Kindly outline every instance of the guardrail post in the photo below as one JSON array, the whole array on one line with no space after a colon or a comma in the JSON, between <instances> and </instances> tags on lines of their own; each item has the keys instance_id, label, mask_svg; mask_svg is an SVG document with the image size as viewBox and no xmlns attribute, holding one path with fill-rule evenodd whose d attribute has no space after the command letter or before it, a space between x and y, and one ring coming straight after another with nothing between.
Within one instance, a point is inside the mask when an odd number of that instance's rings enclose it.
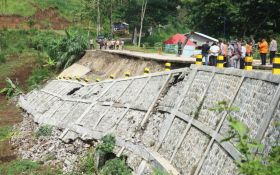
<instances>
[{"instance_id":1,"label":"guardrail post","mask_svg":"<svg viewBox=\"0 0 280 175\"><path fill-rule=\"evenodd\" d=\"M166 64L165 62L165 71L170 71L171 69L171 63L167 62Z\"/></svg>"},{"instance_id":2,"label":"guardrail post","mask_svg":"<svg viewBox=\"0 0 280 175\"><path fill-rule=\"evenodd\" d=\"M113 74L111 74L109 78L111 79L115 79L115 75Z\"/></svg>"},{"instance_id":3,"label":"guardrail post","mask_svg":"<svg viewBox=\"0 0 280 175\"><path fill-rule=\"evenodd\" d=\"M100 82L101 81L100 78L96 78L95 82Z\"/></svg>"},{"instance_id":4,"label":"guardrail post","mask_svg":"<svg viewBox=\"0 0 280 175\"><path fill-rule=\"evenodd\" d=\"M198 65L202 65L202 56L203 55L200 54L196 55L196 60L195 64Z\"/></svg>"},{"instance_id":5,"label":"guardrail post","mask_svg":"<svg viewBox=\"0 0 280 175\"><path fill-rule=\"evenodd\" d=\"M126 71L128 72L125 72L125 78L129 78L131 75L130 71Z\"/></svg>"},{"instance_id":6,"label":"guardrail post","mask_svg":"<svg viewBox=\"0 0 280 175\"><path fill-rule=\"evenodd\" d=\"M252 65L253 61L253 57L245 57L245 68L243 69L248 70L252 70L253 69Z\"/></svg>"},{"instance_id":7,"label":"guardrail post","mask_svg":"<svg viewBox=\"0 0 280 175\"><path fill-rule=\"evenodd\" d=\"M272 74L280 74L280 58L278 54L273 60Z\"/></svg>"},{"instance_id":8,"label":"guardrail post","mask_svg":"<svg viewBox=\"0 0 280 175\"><path fill-rule=\"evenodd\" d=\"M220 55L218 56L217 57L217 66L216 67L220 68L224 68L224 56Z\"/></svg>"},{"instance_id":9,"label":"guardrail post","mask_svg":"<svg viewBox=\"0 0 280 175\"><path fill-rule=\"evenodd\" d=\"M144 74L149 74L150 72L149 68L144 68Z\"/></svg>"}]
</instances>

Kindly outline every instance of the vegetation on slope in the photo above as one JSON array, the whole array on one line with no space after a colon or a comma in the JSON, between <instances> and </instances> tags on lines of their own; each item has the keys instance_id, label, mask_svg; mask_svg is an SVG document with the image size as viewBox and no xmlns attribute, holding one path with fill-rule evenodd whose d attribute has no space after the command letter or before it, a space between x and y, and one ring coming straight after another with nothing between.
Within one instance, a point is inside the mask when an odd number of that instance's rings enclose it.
<instances>
[{"instance_id":1,"label":"vegetation on slope","mask_svg":"<svg viewBox=\"0 0 280 175\"><path fill-rule=\"evenodd\" d=\"M27 0L29 1L23 0L2 0L0 1L1 9L0 7L1 13L1 14L10 15L16 15L27 16L25 17L31 16L36 12L36 8L38 7L44 9L50 7L57 7L62 16L66 18L71 20L73 18L73 14L76 14L74 13L81 10L82 4L80 0Z\"/></svg>"}]
</instances>

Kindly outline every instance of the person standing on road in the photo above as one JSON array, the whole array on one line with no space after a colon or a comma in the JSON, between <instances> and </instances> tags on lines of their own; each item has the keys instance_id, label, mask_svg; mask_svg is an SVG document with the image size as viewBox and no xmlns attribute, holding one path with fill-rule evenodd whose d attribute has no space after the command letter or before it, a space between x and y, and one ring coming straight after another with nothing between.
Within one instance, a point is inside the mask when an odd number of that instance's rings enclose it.
<instances>
[{"instance_id":1,"label":"person standing on road","mask_svg":"<svg viewBox=\"0 0 280 175\"><path fill-rule=\"evenodd\" d=\"M209 61L209 57L208 56L210 48L209 43L209 41L206 41L206 43L202 45L201 50L202 48L202 56L205 60L205 65L208 65Z\"/></svg>"},{"instance_id":2,"label":"person standing on road","mask_svg":"<svg viewBox=\"0 0 280 175\"><path fill-rule=\"evenodd\" d=\"M120 41L118 40L116 40L116 45L115 43L116 47L116 50L119 50Z\"/></svg>"},{"instance_id":3,"label":"person standing on road","mask_svg":"<svg viewBox=\"0 0 280 175\"><path fill-rule=\"evenodd\" d=\"M94 47L94 43L93 39L90 39L89 44L90 42L90 49L91 51Z\"/></svg>"},{"instance_id":4,"label":"person standing on road","mask_svg":"<svg viewBox=\"0 0 280 175\"><path fill-rule=\"evenodd\" d=\"M178 44L178 56L181 56L182 54L182 44L183 44L181 40L179 40L177 44Z\"/></svg>"},{"instance_id":5,"label":"person standing on road","mask_svg":"<svg viewBox=\"0 0 280 175\"><path fill-rule=\"evenodd\" d=\"M240 59L242 55L242 48L240 40L237 40L234 44L234 52L232 57L230 58L231 66L235 68L240 68Z\"/></svg>"},{"instance_id":6,"label":"person standing on road","mask_svg":"<svg viewBox=\"0 0 280 175\"><path fill-rule=\"evenodd\" d=\"M228 46L227 62L227 64L228 62L227 67L233 67L233 65L231 65L231 61L230 60L232 56L233 58L234 54L234 44L233 43L229 43Z\"/></svg>"},{"instance_id":7,"label":"person standing on road","mask_svg":"<svg viewBox=\"0 0 280 175\"><path fill-rule=\"evenodd\" d=\"M247 42L245 48L246 46L246 56L252 56L252 43L253 42L249 41Z\"/></svg>"},{"instance_id":8,"label":"person standing on road","mask_svg":"<svg viewBox=\"0 0 280 175\"><path fill-rule=\"evenodd\" d=\"M245 64L244 66L245 63L246 51L246 43L242 43L241 52L242 50L240 61L240 69L244 69Z\"/></svg>"},{"instance_id":9,"label":"person standing on road","mask_svg":"<svg viewBox=\"0 0 280 175\"><path fill-rule=\"evenodd\" d=\"M123 50L124 48L124 40L121 40L120 43L120 49Z\"/></svg>"},{"instance_id":10,"label":"person standing on road","mask_svg":"<svg viewBox=\"0 0 280 175\"><path fill-rule=\"evenodd\" d=\"M266 40L264 39L262 39L261 42L258 43L259 51L261 58L261 65L266 65L266 58L268 51L268 44Z\"/></svg>"},{"instance_id":11,"label":"person standing on road","mask_svg":"<svg viewBox=\"0 0 280 175\"><path fill-rule=\"evenodd\" d=\"M220 49L216 42L214 42L210 48L210 52L209 63L210 66L216 66L217 58L218 54L219 56L220 50Z\"/></svg>"},{"instance_id":12,"label":"person standing on road","mask_svg":"<svg viewBox=\"0 0 280 175\"><path fill-rule=\"evenodd\" d=\"M277 50L277 42L274 36L271 38L270 47L269 45L270 57L270 64L272 64L273 60L275 57Z\"/></svg>"},{"instance_id":13,"label":"person standing on road","mask_svg":"<svg viewBox=\"0 0 280 175\"><path fill-rule=\"evenodd\" d=\"M227 42L225 41L226 40L222 41L220 49L222 50L220 51L222 56L224 57L224 64L226 68L227 62L228 48Z\"/></svg>"}]
</instances>

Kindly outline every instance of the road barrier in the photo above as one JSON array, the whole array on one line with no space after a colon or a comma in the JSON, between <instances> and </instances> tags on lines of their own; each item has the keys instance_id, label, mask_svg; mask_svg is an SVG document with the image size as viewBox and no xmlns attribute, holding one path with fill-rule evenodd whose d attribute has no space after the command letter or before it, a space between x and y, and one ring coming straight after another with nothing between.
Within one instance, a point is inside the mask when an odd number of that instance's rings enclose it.
<instances>
[{"instance_id":1,"label":"road barrier","mask_svg":"<svg viewBox=\"0 0 280 175\"><path fill-rule=\"evenodd\" d=\"M253 62L253 57L245 57L245 65L244 69L247 70L252 70L253 68L252 64Z\"/></svg>"},{"instance_id":2,"label":"road barrier","mask_svg":"<svg viewBox=\"0 0 280 175\"><path fill-rule=\"evenodd\" d=\"M217 57L217 63L216 67L219 68L224 68L224 56L220 55L218 56Z\"/></svg>"},{"instance_id":3,"label":"road barrier","mask_svg":"<svg viewBox=\"0 0 280 175\"><path fill-rule=\"evenodd\" d=\"M125 72L125 78L129 78L131 75L130 71L126 71L128 72Z\"/></svg>"},{"instance_id":4,"label":"road barrier","mask_svg":"<svg viewBox=\"0 0 280 175\"><path fill-rule=\"evenodd\" d=\"M200 54L196 55L196 60L195 64L198 65L202 65L202 56L203 55Z\"/></svg>"},{"instance_id":5,"label":"road barrier","mask_svg":"<svg viewBox=\"0 0 280 175\"><path fill-rule=\"evenodd\" d=\"M112 74L108 77L111 79L115 79L115 75L113 74Z\"/></svg>"},{"instance_id":6,"label":"road barrier","mask_svg":"<svg viewBox=\"0 0 280 175\"><path fill-rule=\"evenodd\" d=\"M166 64L165 62L165 71L170 71L171 69L171 63L167 62Z\"/></svg>"},{"instance_id":7,"label":"road barrier","mask_svg":"<svg viewBox=\"0 0 280 175\"><path fill-rule=\"evenodd\" d=\"M274 58L273 61L272 74L280 74L280 57L278 56Z\"/></svg>"},{"instance_id":8,"label":"road barrier","mask_svg":"<svg viewBox=\"0 0 280 175\"><path fill-rule=\"evenodd\" d=\"M150 69L148 68L144 68L144 74L149 74L150 73Z\"/></svg>"},{"instance_id":9,"label":"road barrier","mask_svg":"<svg viewBox=\"0 0 280 175\"><path fill-rule=\"evenodd\" d=\"M100 82L102 80L100 78L96 78L95 81L96 82Z\"/></svg>"}]
</instances>

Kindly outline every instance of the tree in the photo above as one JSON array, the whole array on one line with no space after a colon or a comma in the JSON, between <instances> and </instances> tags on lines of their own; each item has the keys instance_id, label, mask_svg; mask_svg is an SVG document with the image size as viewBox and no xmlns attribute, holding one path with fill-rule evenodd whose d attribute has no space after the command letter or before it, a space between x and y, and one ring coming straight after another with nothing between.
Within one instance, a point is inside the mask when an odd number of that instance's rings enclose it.
<instances>
[{"instance_id":1,"label":"tree","mask_svg":"<svg viewBox=\"0 0 280 175\"><path fill-rule=\"evenodd\" d=\"M141 15L140 26L139 37L138 46L140 47L142 35L143 23L145 15L147 4L148 0L142 0Z\"/></svg>"}]
</instances>

